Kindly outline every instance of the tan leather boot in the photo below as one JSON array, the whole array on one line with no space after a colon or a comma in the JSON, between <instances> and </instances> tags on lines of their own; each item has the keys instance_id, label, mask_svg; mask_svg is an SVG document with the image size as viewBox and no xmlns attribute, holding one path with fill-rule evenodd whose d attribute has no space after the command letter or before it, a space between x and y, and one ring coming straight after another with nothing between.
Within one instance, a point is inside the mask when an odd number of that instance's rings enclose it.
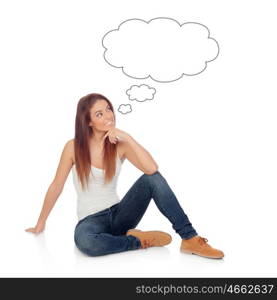
<instances>
[{"instance_id":1,"label":"tan leather boot","mask_svg":"<svg viewBox=\"0 0 277 300\"><path fill-rule=\"evenodd\" d=\"M187 240L183 239L181 244L180 251L186 253L191 254L195 254L201 256L211 258L222 258L224 257L224 253L220 250L213 248L207 243L209 241L205 238L201 237L197 235Z\"/></svg>"},{"instance_id":2,"label":"tan leather boot","mask_svg":"<svg viewBox=\"0 0 277 300\"><path fill-rule=\"evenodd\" d=\"M172 241L172 238L170 234L160 231L143 231L136 229L131 229L127 231L126 235L131 235L136 237L140 240L141 244L141 248L145 249L149 247L164 246L168 244Z\"/></svg>"}]
</instances>

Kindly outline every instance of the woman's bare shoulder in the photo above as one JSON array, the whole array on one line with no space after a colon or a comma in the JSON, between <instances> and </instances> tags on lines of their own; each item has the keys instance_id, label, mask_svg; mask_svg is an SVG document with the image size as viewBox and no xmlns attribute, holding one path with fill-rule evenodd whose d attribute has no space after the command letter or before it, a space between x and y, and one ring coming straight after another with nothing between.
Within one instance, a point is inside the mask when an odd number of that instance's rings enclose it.
<instances>
[{"instance_id":1,"label":"woman's bare shoulder","mask_svg":"<svg viewBox=\"0 0 277 300\"><path fill-rule=\"evenodd\" d=\"M72 139L68 141L67 144L70 150L71 157L73 164L75 163L75 159L74 144L74 139Z\"/></svg>"}]
</instances>

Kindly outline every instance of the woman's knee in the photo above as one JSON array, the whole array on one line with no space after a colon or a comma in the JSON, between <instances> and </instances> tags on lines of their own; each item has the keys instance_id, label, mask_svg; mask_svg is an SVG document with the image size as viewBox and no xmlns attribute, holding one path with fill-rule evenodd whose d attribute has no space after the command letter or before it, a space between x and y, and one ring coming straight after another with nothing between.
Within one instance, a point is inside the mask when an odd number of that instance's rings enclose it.
<instances>
[{"instance_id":1,"label":"woman's knee","mask_svg":"<svg viewBox=\"0 0 277 300\"><path fill-rule=\"evenodd\" d=\"M159 171L154 172L156 173L150 174L143 174L142 177L145 182L152 187L162 187L163 185L166 181Z\"/></svg>"},{"instance_id":2,"label":"woman's knee","mask_svg":"<svg viewBox=\"0 0 277 300\"><path fill-rule=\"evenodd\" d=\"M95 234L91 233L89 234L85 234L77 236L74 237L75 243L78 249L82 252L90 256L100 256L105 254L103 250L103 246L101 242L99 244L99 234Z\"/></svg>"}]
</instances>

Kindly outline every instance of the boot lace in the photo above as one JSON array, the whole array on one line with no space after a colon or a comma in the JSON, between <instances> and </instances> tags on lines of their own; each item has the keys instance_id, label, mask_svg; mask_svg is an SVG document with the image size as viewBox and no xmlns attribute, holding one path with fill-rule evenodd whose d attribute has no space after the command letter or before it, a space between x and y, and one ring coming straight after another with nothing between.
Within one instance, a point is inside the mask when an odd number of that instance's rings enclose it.
<instances>
[{"instance_id":1,"label":"boot lace","mask_svg":"<svg viewBox=\"0 0 277 300\"><path fill-rule=\"evenodd\" d=\"M206 244L208 241L208 239L203 237L199 237L199 241L201 245L204 244Z\"/></svg>"},{"instance_id":2,"label":"boot lace","mask_svg":"<svg viewBox=\"0 0 277 300\"><path fill-rule=\"evenodd\" d=\"M145 249L154 245L154 240L156 239L153 239L149 240L142 240L141 243L142 248Z\"/></svg>"}]
</instances>

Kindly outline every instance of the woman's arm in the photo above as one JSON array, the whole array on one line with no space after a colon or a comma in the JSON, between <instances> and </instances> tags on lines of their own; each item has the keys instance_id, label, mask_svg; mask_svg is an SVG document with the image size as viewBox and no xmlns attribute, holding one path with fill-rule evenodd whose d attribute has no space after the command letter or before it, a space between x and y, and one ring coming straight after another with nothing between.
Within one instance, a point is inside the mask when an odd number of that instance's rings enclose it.
<instances>
[{"instance_id":1,"label":"woman's arm","mask_svg":"<svg viewBox=\"0 0 277 300\"><path fill-rule=\"evenodd\" d=\"M150 175L156 172L158 168L157 164L152 157L149 152L140 145L127 133L117 128L113 127L104 135L103 140L105 140L107 136L110 142L115 144L119 141L121 144L123 149L124 155L131 163L143 172Z\"/></svg>"},{"instance_id":2,"label":"woman's arm","mask_svg":"<svg viewBox=\"0 0 277 300\"><path fill-rule=\"evenodd\" d=\"M158 165L157 164L152 157L151 154L138 143L137 143L133 137L126 133L125 134L123 144L124 156L133 164L139 169L143 172L147 174L151 174L155 173L158 169Z\"/></svg>"},{"instance_id":3,"label":"woman's arm","mask_svg":"<svg viewBox=\"0 0 277 300\"><path fill-rule=\"evenodd\" d=\"M35 233L39 233L43 231L45 227L46 221L50 213L58 198L62 192L64 184L71 168L73 164L72 156L74 147L73 140L67 142L63 150L57 171L55 177L53 181L50 185L47 191L41 211L35 227L26 229L25 231Z\"/></svg>"}]
</instances>

